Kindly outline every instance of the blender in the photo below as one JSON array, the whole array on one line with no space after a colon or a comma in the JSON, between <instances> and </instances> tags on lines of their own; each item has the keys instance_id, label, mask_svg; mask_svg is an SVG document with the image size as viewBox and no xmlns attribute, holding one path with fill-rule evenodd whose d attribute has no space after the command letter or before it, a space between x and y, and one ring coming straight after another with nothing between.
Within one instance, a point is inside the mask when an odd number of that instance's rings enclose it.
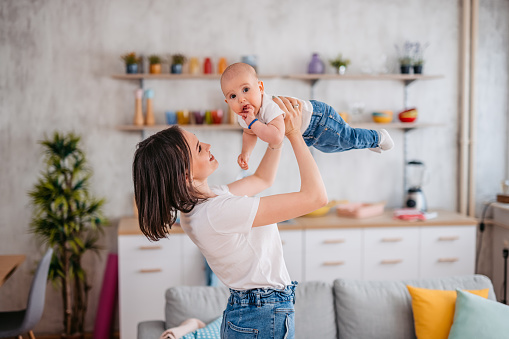
<instances>
[{"instance_id":1,"label":"blender","mask_svg":"<svg viewBox=\"0 0 509 339\"><path fill-rule=\"evenodd\" d=\"M423 212L426 212L427 208L426 200L424 195L422 191L422 186L424 182L426 169L424 163L420 161L414 160L407 162L406 172L407 170L407 187L408 185L407 195L405 199L405 206L409 208L414 208Z\"/></svg>"}]
</instances>

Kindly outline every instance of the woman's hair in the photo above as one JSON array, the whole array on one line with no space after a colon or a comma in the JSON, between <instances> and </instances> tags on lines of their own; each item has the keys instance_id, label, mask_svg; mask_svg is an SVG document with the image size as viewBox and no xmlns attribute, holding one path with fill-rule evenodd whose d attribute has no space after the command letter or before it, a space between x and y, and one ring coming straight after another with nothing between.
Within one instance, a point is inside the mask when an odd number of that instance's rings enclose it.
<instances>
[{"instance_id":1,"label":"woman's hair","mask_svg":"<svg viewBox=\"0 0 509 339\"><path fill-rule=\"evenodd\" d=\"M133 161L133 176L135 199L138 210L139 226L142 232L149 240L156 241L166 237L172 225L177 221L177 210L186 213L191 211L197 203L203 200L185 178L191 179L191 153L189 147L180 127L174 126L149 137L138 144Z\"/></svg>"}]
</instances>

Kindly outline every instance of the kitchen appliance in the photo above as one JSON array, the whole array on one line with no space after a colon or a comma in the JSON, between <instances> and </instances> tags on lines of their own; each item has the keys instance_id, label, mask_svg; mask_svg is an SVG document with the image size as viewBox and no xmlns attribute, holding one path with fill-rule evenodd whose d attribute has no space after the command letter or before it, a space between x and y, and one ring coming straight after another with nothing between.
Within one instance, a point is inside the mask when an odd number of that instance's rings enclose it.
<instances>
[{"instance_id":1,"label":"kitchen appliance","mask_svg":"<svg viewBox=\"0 0 509 339\"><path fill-rule=\"evenodd\" d=\"M407 162L406 172L407 174L407 188L408 186L407 194L405 200L405 206L409 208L414 208L421 211L425 212L427 209L427 205L425 197L422 191L422 186L424 182L426 173L426 168L423 162L415 160Z\"/></svg>"}]
</instances>

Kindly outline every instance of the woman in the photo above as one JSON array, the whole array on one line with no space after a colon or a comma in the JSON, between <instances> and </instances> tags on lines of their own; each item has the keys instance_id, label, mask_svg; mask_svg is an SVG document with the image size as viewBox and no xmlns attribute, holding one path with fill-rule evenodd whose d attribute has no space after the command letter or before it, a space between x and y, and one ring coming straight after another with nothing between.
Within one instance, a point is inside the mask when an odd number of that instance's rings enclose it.
<instances>
[{"instance_id":1,"label":"woman","mask_svg":"<svg viewBox=\"0 0 509 339\"><path fill-rule=\"evenodd\" d=\"M141 231L150 239L155 241L165 237L176 219L176 211L181 211L181 227L202 252L211 268L223 283L230 288L231 293L223 318L221 338L235 338L251 334L259 339L268 338L294 338L294 292L296 284L291 281L284 262L281 242L276 223L303 215L323 206L327 203L326 191L316 164L300 133L302 107L295 98L275 97L274 100L286 114L285 123L286 135L292 146L300 171L301 191L258 198L252 196L271 186L274 181L281 154L282 145L269 145L266 152L254 174L224 186L210 187L207 182L208 177L218 168L218 162L210 152L211 146L199 141L195 135L177 127L173 127L156 134L139 143L133 165L133 177Z\"/></svg>"}]
</instances>

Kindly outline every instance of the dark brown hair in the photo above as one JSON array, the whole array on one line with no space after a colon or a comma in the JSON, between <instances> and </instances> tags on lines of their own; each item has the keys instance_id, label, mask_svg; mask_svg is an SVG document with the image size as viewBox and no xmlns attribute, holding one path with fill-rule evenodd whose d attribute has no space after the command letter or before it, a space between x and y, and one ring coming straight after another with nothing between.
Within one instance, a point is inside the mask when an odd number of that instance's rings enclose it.
<instances>
[{"instance_id":1,"label":"dark brown hair","mask_svg":"<svg viewBox=\"0 0 509 339\"><path fill-rule=\"evenodd\" d=\"M135 199L138 210L139 226L142 232L148 239L155 241L167 237L169 231L177 218L177 210L186 213L191 211L197 203L203 200L185 178L191 178L191 154L189 146L179 126L173 126L147 138L138 144L133 161L133 176Z\"/></svg>"}]
</instances>

